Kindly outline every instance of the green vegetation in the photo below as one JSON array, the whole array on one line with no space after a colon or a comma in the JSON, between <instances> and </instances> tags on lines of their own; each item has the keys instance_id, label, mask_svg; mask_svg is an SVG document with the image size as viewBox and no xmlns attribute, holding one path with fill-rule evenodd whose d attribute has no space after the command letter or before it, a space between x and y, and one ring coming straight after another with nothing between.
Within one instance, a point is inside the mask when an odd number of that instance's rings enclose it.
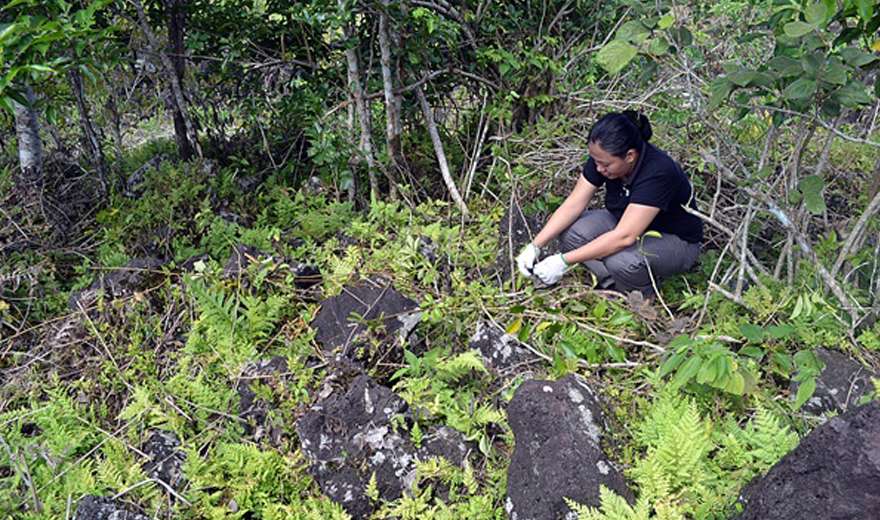
<instances>
[{"instance_id":1,"label":"green vegetation","mask_svg":"<svg viewBox=\"0 0 880 520\"><path fill-rule=\"evenodd\" d=\"M880 138L877 84L880 12L868 1L574 2L515 3L507 2L58 1L14 0L0 8L0 388L0 517L38 520L70 517L84 494L115 497L157 518L348 519L342 507L322 495L299 444L294 423L314 402L335 365L318 347L310 324L319 309L314 293L297 285L294 263L320 269L322 298L340 294L347 285L380 274L421 307L415 343L364 362L364 371L407 401L414 419L394 426L418 447L430 427L445 425L462 433L474 446L463 468L439 458L418 462L412 495L381 501L375 478L366 489L378 519L503 519L507 468L515 443L503 407L526 377L558 378L575 371L592 379L614 410L607 454L625 473L638 500L633 505L604 489L600 508L570 503L583 519L722 519L734 514L739 490L790 451L818 422L800 410L813 394L822 365L815 349L835 349L876 368L880 354ZM699 267L661 284L662 301L651 304L593 290L587 272L577 267L552 289L498 275L501 221L512 204L545 218L565 197L586 155L585 135L598 114L626 107L650 115L657 144L681 162L691 177L707 232ZM478 321L493 320L529 347L535 360L508 379L497 378L467 346ZM185 484L175 491L145 474L143 444L157 428L175 433L184 457ZM253 382L254 398L268 406L266 423L282 432L276 439L254 437L240 407L239 385L251 363L279 356L288 372ZM265 252L234 276L223 272L233 248L240 243ZM108 275L139 275L133 292L88 291ZM41 162L18 162L32 121L40 122ZM130 270L131 261L158 258L160 267ZM428 121L437 124L441 147L432 139Z\"/></svg>"}]
</instances>

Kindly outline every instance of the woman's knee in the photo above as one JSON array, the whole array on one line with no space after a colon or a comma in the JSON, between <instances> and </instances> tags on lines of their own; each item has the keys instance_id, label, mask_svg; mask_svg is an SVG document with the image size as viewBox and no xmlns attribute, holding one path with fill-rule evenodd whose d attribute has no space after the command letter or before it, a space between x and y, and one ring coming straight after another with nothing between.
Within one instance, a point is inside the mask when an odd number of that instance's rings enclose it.
<instances>
[{"instance_id":1,"label":"woman's knee","mask_svg":"<svg viewBox=\"0 0 880 520\"><path fill-rule=\"evenodd\" d=\"M650 286L650 277L644 256L636 252L626 251L622 251L606 258L603 262L610 275L615 281L616 285L621 285L628 288L639 288L645 286Z\"/></svg>"}]
</instances>

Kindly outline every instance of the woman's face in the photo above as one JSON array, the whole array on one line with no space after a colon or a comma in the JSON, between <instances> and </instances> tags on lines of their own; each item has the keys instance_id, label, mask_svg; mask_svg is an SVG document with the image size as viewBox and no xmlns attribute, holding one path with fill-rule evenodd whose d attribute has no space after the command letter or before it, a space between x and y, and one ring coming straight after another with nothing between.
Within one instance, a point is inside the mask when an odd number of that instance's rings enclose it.
<instances>
[{"instance_id":1,"label":"woman's face","mask_svg":"<svg viewBox=\"0 0 880 520\"><path fill-rule=\"evenodd\" d=\"M635 166L638 156L638 152L634 149L630 149L623 158L610 154L601 147L598 142L588 142L589 155L594 160L598 172L608 179L618 179L626 176L632 172Z\"/></svg>"}]
</instances>

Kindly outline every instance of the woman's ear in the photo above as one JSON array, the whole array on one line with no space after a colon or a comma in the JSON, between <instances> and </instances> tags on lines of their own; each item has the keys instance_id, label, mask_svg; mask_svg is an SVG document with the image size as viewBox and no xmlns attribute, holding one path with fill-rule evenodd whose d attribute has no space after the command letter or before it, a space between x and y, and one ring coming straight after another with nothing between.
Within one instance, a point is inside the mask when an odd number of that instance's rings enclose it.
<instances>
[{"instance_id":1,"label":"woman's ear","mask_svg":"<svg viewBox=\"0 0 880 520\"><path fill-rule=\"evenodd\" d=\"M638 153L636 149L632 148L627 151L625 158L626 162L633 165L635 164L638 158Z\"/></svg>"}]
</instances>

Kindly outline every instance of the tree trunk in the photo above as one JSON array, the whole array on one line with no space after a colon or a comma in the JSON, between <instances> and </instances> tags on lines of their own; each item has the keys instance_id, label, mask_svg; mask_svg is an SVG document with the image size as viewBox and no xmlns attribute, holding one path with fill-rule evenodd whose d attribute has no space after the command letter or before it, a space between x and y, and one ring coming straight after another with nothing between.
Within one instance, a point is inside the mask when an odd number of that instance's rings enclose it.
<instances>
[{"instance_id":1,"label":"tree trunk","mask_svg":"<svg viewBox=\"0 0 880 520\"><path fill-rule=\"evenodd\" d=\"M453 181L448 165L439 132L435 123L431 109L423 92L422 87L418 87L416 91L438 161L443 180L446 185L451 197L466 217L468 214L468 209Z\"/></svg>"},{"instance_id":2,"label":"tree trunk","mask_svg":"<svg viewBox=\"0 0 880 520\"><path fill-rule=\"evenodd\" d=\"M389 191L392 199L395 198L397 173L403 170L403 160L401 152L401 140L399 122L399 107L398 96L394 94L394 84L391 53L388 9L390 8L390 0L382 0L382 7L380 13L378 35L381 57L380 61L383 80L383 89L386 111L386 137L389 155L391 163L388 173L390 186Z\"/></svg>"},{"instance_id":3,"label":"tree trunk","mask_svg":"<svg viewBox=\"0 0 880 520\"><path fill-rule=\"evenodd\" d=\"M42 173L43 159L43 147L39 132L38 116L35 105L36 98L31 87L26 84L23 94L29 105L25 106L13 101L21 174L20 180L26 187L38 181Z\"/></svg>"},{"instance_id":4,"label":"tree trunk","mask_svg":"<svg viewBox=\"0 0 880 520\"><path fill-rule=\"evenodd\" d=\"M161 47L146 18L141 0L131 0L137 12L138 23L147 41L151 51L159 57L167 79L170 90L170 105L182 119L183 125L185 129L184 134L189 144L198 156L203 156L197 138L195 128L187 111L187 102L183 90L182 82L177 76L174 64L166 53L162 52ZM182 158L185 158L186 148L180 148L179 152Z\"/></svg>"},{"instance_id":5,"label":"tree trunk","mask_svg":"<svg viewBox=\"0 0 880 520\"><path fill-rule=\"evenodd\" d=\"M74 94L75 99L79 116L81 129L83 133L82 140L84 148L88 151L90 161L97 171L98 175L105 196L108 190L106 164L99 138L90 118L83 87L82 77L78 70L71 68L68 72L71 88Z\"/></svg>"},{"instance_id":6,"label":"tree trunk","mask_svg":"<svg viewBox=\"0 0 880 520\"><path fill-rule=\"evenodd\" d=\"M177 82L182 85L184 80L186 67L184 39L185 31L185 12L181 0L164 0L165 7L168 15L168 46L170 54L170 59ZM186 160L192 158L194 151L187 134L187 127L182 107L173 102L170 107L175 129L175 135L181 159Z\"/></svg>"},{"instance_id":7,"label":"tree trunk","mask_svg":"<svg viewBox=\"0 0 880 520\"><path fill-rule=\"evenodd\" d=\"M371 134L372 130L370 114L366 102L362 85L360 79L360 71L359 60L356 47L347 44L346 53L349 90L354 99L357 116L360 128L359 149L367 163L369 180L371 192L371 198L377 198L379 194L378 183L375 175L376 163L373 153ZM345 39L350 41L353 37L353 29L350 22L346 22L343 29ZM338 0L338 6L341 12L345 13L346 5L346 0Z\"/></svg>"}]
</instances>

